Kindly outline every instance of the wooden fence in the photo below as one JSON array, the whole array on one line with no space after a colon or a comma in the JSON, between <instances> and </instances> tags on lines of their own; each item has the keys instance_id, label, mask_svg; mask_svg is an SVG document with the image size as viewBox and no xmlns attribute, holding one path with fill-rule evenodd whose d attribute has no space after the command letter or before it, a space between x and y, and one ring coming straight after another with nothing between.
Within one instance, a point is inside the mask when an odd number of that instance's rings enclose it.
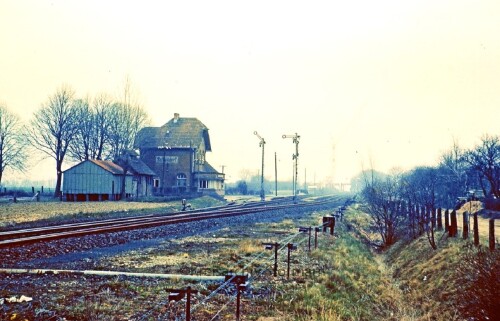
<instances>
[{"instance_id":1,"label":"wooden fence","mask_svg":"<svg viewBox=\"0 0 500 321\"><path fill-rule=\"evenodd\" d=\"M459 223L457 222L461 222L461 227L462 233L461 237L465 240L471 238L470 233L472 229L472 236L474 245L478 246L480 243L480 234L484 235L488 235L489 250L494 251L495 249L495 245L496 241L495 236L495 218L488 219L488 229L482 221L487 221L484 219L478 218L478 213L476 212L472 214L466 211L462 213L461 218L459 216L456 210L449 211L447 208L444 212L444 231L447 232L449 237L458 237ZM443 225L442 220L443 216L443 212L441 208L430 211L430 216L431 226L436 228L438 230L443 230ZM436 225L431 223L437 221ZM483 233L480 233L481 229ZM471 216L472 218L472 224L471 221Z\"/></svg>"}]
</instances>

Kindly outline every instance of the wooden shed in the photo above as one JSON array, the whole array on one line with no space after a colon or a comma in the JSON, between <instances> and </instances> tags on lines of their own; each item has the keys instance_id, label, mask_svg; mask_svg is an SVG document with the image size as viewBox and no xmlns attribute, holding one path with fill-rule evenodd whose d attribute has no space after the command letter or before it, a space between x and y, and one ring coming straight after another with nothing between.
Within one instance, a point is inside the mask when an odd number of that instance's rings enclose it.
<instances>
[{"instance_id":1,"label":"wooden shed","mask_svg":"<svg viewBox=\"0 0 500 321\"><path fill-rule=\"evenodd\" d=\"M121 197L121 192L123 177L123 169L118 165L110 161L96 160L86 160L74 166L63 172L63 180L62 191L67 201L92 201L119 200ZM132 174L127 174L125 181L125 189L127 197L133 194L133 178Z\"/></svg>"}]
</instances>

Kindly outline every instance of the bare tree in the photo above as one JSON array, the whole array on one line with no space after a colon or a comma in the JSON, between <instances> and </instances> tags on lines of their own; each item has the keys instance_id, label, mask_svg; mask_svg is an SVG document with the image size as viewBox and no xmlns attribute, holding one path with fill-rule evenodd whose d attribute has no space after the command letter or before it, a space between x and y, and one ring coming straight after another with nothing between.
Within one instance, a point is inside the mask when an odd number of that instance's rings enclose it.
<instances>
[{"instance_id":1,"label":"bare tree","mask_svg":"<svg viewBox=\"0 0 500 321\"><path fill-rule=\"evenodd\" d=\"M149 123L149 119L148 115L132 91L132 87L128 78L127 78L122 99L111 106L110 111L109 137L110 149L108 158L115 160L119 158L125 151L132 149L136 134L138 133L140 129Z\"/></svg>"},{"instance_id":2,"label":"bare tree","mask_svg":"<svg viewBox=\"0 0 500 321\"><path fill-rule=\"evenodd\" d=\"M62 173L62 167L66 154L78 128L78 122L76 110L73 104L75 95L73 90L67 86L62 86L54 95L50 96L47 102L35 113L28 131L28 141L33 147L42 152L56 161L56 171L57 177L54 197L58 197L60 194Z\"/></svg>"},{"instance_id":3,"label":"bare tree","mask_svg":"<svg viewBox=\"0 0 500 321\"><path fill-rule=\"evenodd\" d=\"M405 195L409 201L417 206L415 214L410 216L411 219L410 226L414 224L413 220L415 220L419 227L419 234L425 232L428 239L429 243L433 249L437 248L435 240L435 226L436 222L434 217L435 213L436 201L438 193L438 186L439 178L437 169L433 167L417 167L405 175L404 179Z\"/></svg>"},{"instance_id":4,"label":"bare tree","mask_svg":"<svg viewBox=\"0 0 500 321\"><path fill-rule=\"evenodd\" d=\"M405 207L401 200L400 189L400 178L397 174L392 176L388 176L384 179L376 179L373 175L371 180L365 180L366 187L363 190L362 194L366 202L366 211L372 218L374 225L381 237L383 242L382 246L385 247L392 245L396 242L399 229L405 218L404 212Z\"/></svg>"},{"instance_id":5,"label":"bare tree","mask_svg":"<svg viewBox=\"0 0 500 321\"><path fill-rule=\"evenodd\" d=\"M110 149L108 157L121 166L123 170L121 197L125 200L126 192L126 176L130 168L130 163L131 159L130 152L133 148L135 138L140 129L149 123L149 118L133 91L131 83L127 76L124 88L123 96L121 100L113 104L110 109L109 138Z\"/></svg>"},{"instance_id":6,"label":"bare tree","mask_svg":"<svg viewBox=\"0 0 500 321\"><path fill-rule=\"evenodd\" d=\"M454 206L458 197L465 195L466 192L471 182L468 178L469 166L465 160L465 151L459 146L457 141L453 139L453 146L442 154L438 168L439 184L440 195L439 200L441 206L452 207Z\"/></svg>"},{"instance_id":7,"label":"bare tree","mask_svg":"<svg viewBox=\"0 0 500 321\"><path fill-rule=\"evenodd\" d=\"M491 195L500 198L500 140L499 136L484 135L481 140L481 144L477 146L473 149L466 152L465 159L470 165L474 169L480 174L480 182L482 185L485 179L489 185L489 191L484 195Z\"/></svg>"},{"instance_id":8,"label":"bare tree","mask_svg":"<svg viewBox=\"0 0 500 321\"><path fill-rule=\"evenodd\" d=\"M89 98L76 100L75 105L78 121L78 128L75 137L75 143L70 145L69 150L69 154L73 159L81 161L91 159L102 159L107 152L109 153L110 146L109 142L111 133L110 126L112 119L112 111L113 101L105 94L99 94L91 103Z\"/></svg>"},{"instance_id":9,"label":"bare tree","mask_svg":"<svg viewBox=\"0 0 500 321\"><path fill-rule=\"evenodd\" d=\"M18 116L8 110L4 103L0 103L0 185L5 171L8 168L16 170L24 171L25 167L26 153L26 141L22 135L22 126Z\"/></svg>"},{"instance_id":10,"label":"bare tree","mask_svg":"<svg viewBox=\"0 0 500 321\"><path fill-rule=\"evenodd\" d=\"M92 144L94 151L94 155L95 159L102 159L107 151L110 147L110 140L111 114L113 104L112 100L108 95L104 94L100 94L95 98L93 103L94 123L94 140Z\"/></svg>"},{"instance_id":11,"label":"bare tree","mask_svg":"<svg viewBox=\"0 0 500 321\"><path fill-rule=\"evenodd\" d=\"M75 142L68 147L68 155L72 158L79 161L87 160L91 158L91 146L92 136L94 132L94 118L91 109L90 110L89 97L75 100L73 104L75 109L76 116L78 120L77 126L73 140Z\"/></svg>"}]
</instances>

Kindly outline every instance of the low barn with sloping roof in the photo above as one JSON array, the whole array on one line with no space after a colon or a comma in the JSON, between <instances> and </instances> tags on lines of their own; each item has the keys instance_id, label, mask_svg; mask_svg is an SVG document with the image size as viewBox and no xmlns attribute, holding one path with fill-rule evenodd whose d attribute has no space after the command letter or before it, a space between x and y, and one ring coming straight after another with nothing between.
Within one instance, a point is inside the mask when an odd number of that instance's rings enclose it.
<instances>
[{"instance_id":1,"label":"low barn with sloping roof","mask_svg":"<svg viewBox=\"0 0 500 321\"><path fill-rule=\"evenodd\" d=\"M135 139L134 147L140 150L140 159L157 174L154 183L154 190L156 194L163 194L193 192L224 194L224 174L217 171L206 161L206 153L212 150L208 129L202 122L195 118L181 118L179 114L175 113L173 118L161 127L147 127L140 130Z\"/></svg>"},{"instance_id":2,"label":"low barn with sloping roof","mask_svg":"<svg viewBox=\"0 0 500 321\"><path fill-rule=\"evenodd\" d=\"M143 161L138 158L138 155L132 155L129 165L129 170L133 175L133 185L132 189L136 197L142 197L149 196L153 195L153 181L156 173L151 170Z\"/></svg>"},{"instance_id":3,"label":"low barn with sloping roof","mask_svg":"<svg viewBox=\"0 0 500 321\"><path fill-rule=\"evenodd\" d=\"M70 168L63 172L63 186L62 191L67 201L90 201L113 200L119 200L121 197L121 191L123 179L123 169L118 165L110 161L96 160L86 160ZM129 172L125 178L125 191L128 197L134 193L133 186L133 175Z\"/></svg>"}]
</instances>

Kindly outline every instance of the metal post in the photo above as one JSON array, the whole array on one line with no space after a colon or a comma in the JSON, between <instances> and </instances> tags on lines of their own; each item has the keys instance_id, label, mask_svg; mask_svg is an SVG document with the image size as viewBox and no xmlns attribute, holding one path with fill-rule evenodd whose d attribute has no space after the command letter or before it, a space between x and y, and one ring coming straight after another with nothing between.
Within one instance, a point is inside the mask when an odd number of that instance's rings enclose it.
<instances>
[{"instance_id":1,"label":"metal post","mask_svg":"<svg viewBox=\"0 0 500 321\"><path fill-rule=\"evenodd\" d=\"M300 137L296 132L295 135L282 135L283 139L287 138L291 138L293 139L293 143L296 145L295 152L292 157L294 161L294 176L293 195L293 199L296 200L297 196L297 189L298 169L298 156L299 158L298 146Z\"/></svg>"},{"instance_id":2,"label":"metal post","mask_svg":"<svg viewBox=\"0 0 500 321\"><path fill-rule=\"evenodd\" d=\"M239 321L240 319L240 305L241 291L247 289L248 285L247 281L249 276L248 274L242 275L237 275L235 274L231 273L225 276L225 281L228 282L228 281L236 285L237 294L236 311L236 320Z\"/></svg>"},{"instance_id":3,"label":"metal post","mask_svg":"<svg viewBox=\"0 0 500 321\"><path fill-rule=\"evenodd\" d=\"M277 180L277 155L275 151L275 196L278 196L277 187L278 189Z\"/></svg>"},{"instance_id":4,"label":"metal post","mask_svg":"<svg viewBox=\"0 0 500 321\"><path fill-rule=\"evenodd\" d=\"M257 131L254 131L254 135L256 135L259 139L260 140L259 147L261 147L262 151L261 170L261 188L260 193L261 201L264 201L265 199L264 184L264 147L266 142L265 141L258 133Z\"/></svg>"},{"instance_id":5,"label":"metal post","mask_svg":"<svg viewBox=\"0 0 500 321\"><path fill-rule=\"evenodd\" d=\"M166 155L166 150L163 146L163 157L162 174L162 195L166 194L165 193L165 165L166 159L165 161Z\"/></svg>"},{"instance_id":6,"label":"metal post","mask_svg":"<svg viewBox=\"0 0 500 321\"><path fill-rule=\"evenodd\" d=\"M278 251L279 243L275 242L273 243L261 243L266 246L265 247L266 250L272 250L270 249L274 248L274 267L273 271L274 273L274 277L278 276L277 275L278 254Z\"/></svg>"},{"instance_id":7,"label":"metal post","mask_svg":"<svg viewBox=\"0 0 500 321\"><path fill-rule=\"evenodd\" d=\"M186 291L187 295L186 310L186 321L192 320L191 319L190 311L191 307L191 287L188 286Z\"/></svg>"},{"instance_id":8,"label":"metal post","mask_svg":"<svg viewBox=\"0 0 500 321\"><path fill-rule=\"evenodd\" d=\"M237 291L236 314L236 320L239 321L240 319L240 302L241 296L240 285L237 285Z\"/></svg>"},{"instance_id":9,"label":"metal post","mask_svg":"<svg viewBox=\"0 0 500 321\"><path fill-rule=\"evenodd\" d=\"M171 292L168 298L168 301L179 301L185 297L186 296L187 298L185 312L186 317L186 321L190 321L191 319L191 311L190 313L191 305L191 294L194 294L199 292L197 290L193 290L189 285L186 289L166 289L167 292Z\"/></svg>"}]
</instances>

